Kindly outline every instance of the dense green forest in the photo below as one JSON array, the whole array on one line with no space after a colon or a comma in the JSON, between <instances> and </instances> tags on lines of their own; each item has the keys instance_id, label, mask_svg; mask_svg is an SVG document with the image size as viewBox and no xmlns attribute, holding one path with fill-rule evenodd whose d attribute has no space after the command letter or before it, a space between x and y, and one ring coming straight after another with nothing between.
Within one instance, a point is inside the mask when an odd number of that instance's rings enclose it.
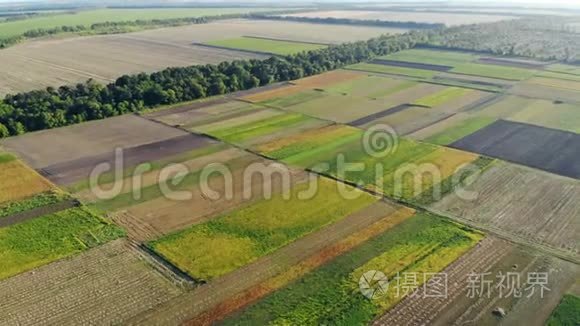
<instances>
[{"instance_id":1,"label":"dense green forest","mask_svg":"<svg viewBox=\"0 0 580 326\"><path fill-rule=\"evenodd\" d=\"M85 121L99 119L155 107L161 105L173 104L265 85L275 82L292 80L339 68L343 66L368 60L374 57L413 47L418 43L427 41L423 32L411 32L406 34L380 37L364 41L333 46L324 49L300 53L284 57L274 57L264 60L250 60L227 62L216 65L202 65L179 68L170 68L151 74L124 75L106 86L90 80L75 86L64 86L6 96L0 104L0 138L32 131L60 127Z\"/></svg>"},{"instance_id":2,"label":"dense green forest","mask_svg":"<svg viewBox=\"0 0 580 326\"><path fill-rule=\"evenodd\" d=\"M497 22L493 23L454 27L431 32L429 44L452 49L472 50L510 56L522 56L546 60L559 60L574 63L580 61L580 34L574 24L578 23L577 18L543 16L539 17Z\"/></svg>"}]
</instances>

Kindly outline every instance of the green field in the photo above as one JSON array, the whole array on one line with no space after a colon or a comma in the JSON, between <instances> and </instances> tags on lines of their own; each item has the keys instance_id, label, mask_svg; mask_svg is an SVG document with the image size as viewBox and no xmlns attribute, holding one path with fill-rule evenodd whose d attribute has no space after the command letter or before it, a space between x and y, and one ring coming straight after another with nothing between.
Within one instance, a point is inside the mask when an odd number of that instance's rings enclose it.
<instances>
[{"instance_id":1,"label":"green field","mask_svg":"<svg viewBox=\"0 0 580 326\"><path fill-rule=\"evenodd\" d=\"M554 311L546 323L547 326L577 326L580 321L580 298L573 295L568 294L564 295L560 303Z\"/></svg>"},{"instance_id":2,"label":"green field","mask_svg":"<svg viewBox=\"0 0 580 326\"><path fill-rule=\"evenodd\" d=\"M469 89L454 87L450 87L435 93L419 99L413 102L414 105L417 105L431 107L435 107L460 97L469 93L470 91Z\"/></svg>"},{"instance_id":3,"label":"green field","mask_svg":"<svg viewBox=\"0 0 580 326\"><path fill-rule=\"evenodd\" d=\"M429 79L435 76L438 73L435 71L425 70L409 68L384 65L376 64L364 63L360 63L345 67L348 69L359 71L379 73L398 75L406 76L421 79Z\"/></svg>"},{"instance_id":4,"label":"green field","mask_svg":"<svg viewBox=\"0 0 580 326\"><path fill-rule=\"evenodd\" d=\"M308 182L294 186L290 194L290 199L285 199L281 193L270 199L257 202L209 221L150 243L150 247L181 269L197 279L209 280L225 274L254 261L305 235L343 218L377 201L377 198L358 190L350 189L359 194L358 198L348 200L341 196L334 181L318 179L318 190L312 198L302 199L297 197L311 186Z\"/></svg>"},{"instance_id":5,"label":"green field","mask_svg":"<svg viewBox=\"0 0 580 326\"><path fill-rule=\"evenodd\" d=\"M411 50L402 51L378 58L381 59L409 62L413 62L436 65L453 66L459 63L468 63L477 59L477 56L473 54L460 52L418 49L409 49Z\"/></svg>"},{"instance_id":6,"label":"green field","mask_svg":"<svg viewBox=\"0 0 580 326\"><path fill-rule=\"evenodd\" d=\"M287 113L275 117L263 119L259 121L250 122L240 125L228 128L221 129L208 132L208 134L226 141L229 142L238 144L250 139L270 134L279 131L288 129L309 121L313 121L314 119L298 113Z\"/></svg>"},{"instance_id":7,"label":"green field","mask_svg":"<svg viewBox=\"0 0 580 326\"><path fill-rule=\"evenodd\" d=\"M55 204L62 201L66 200L71 198L67 194L55 191L50 192L42 193L35 196L27 199L0 204L0 218L6 217L15 214L49 205Z\"/></svg>"},{"instance_id":8,"label":"green field","mask_svg":"<svg viewBox=\"0 0 580 326\"><path fill-rule=\"evenodd\" d=\"M462 74L486 77L518 81L524 80L532 77L535 73L535 71L526 69L495 65L471 63L466 63L464 64L456 64L450 72Z\"/></svg>"},{"instance_id":9,"label":"green field","mask_svg":"<svg viewBox=\"0 0 580 326\"><path fill-rule=\"evenodd\" d=\"M496 119L487 117L474 117L466 120L456 125L452 126L448 128L442 132L434 135L424 140L426 142L427 142L439 145L448 145L485 127L496 121Z\"/></svg>"},{"instance_id":10,"label":"green field","mask_svg":"<svg viewBox=\"0 0 580 326\"><path fill-rule=\"evenodd\" d=\"M0 229L0 279L4 279L17 274L82 251L125 235L122 230L101 219L85 208L73 208L53 214L48 215Z\"/></svg>"},{"instance_id":11,"label":"green field","mask_svg":"<svg viewBox=\"0 0 580 326\"><path fill-rule=\"evenodd\" d=\"M383 98L416 85L418 83L411 81L396 80L387 77L375 76L366 76L364 77L336 84L323 88L327 92L344 95L353 96L360 96L370 98Z\"/></svg>"},{"instance_id":12,"label":"green field","mask_svg":"<svg viewBox=\"0 0 580 326\"><path fill-rule=\"evenodd\" d=\"M275 40L257 38L247 37L241 37L232 39L218 40L204 43L208 45L241 50L251 51L267 53L279 55L287 55L307 51L322 49L327 47L327 45L302 43L289 41Z\"/></svg>"},{"instance_id":13,"label":"green field","mask_svg":"<svg viewBox=\"0 0 580 326\"><path fill-rule=\"evenodd\" d=\"M0 23L0 38L12 37L20 35L27 31L42 28L47 29L62 26L75 26L79 25L88 26L97 23L160 19L195 17L254 12L267 11L274 10L271 8L185 8L163 9L157 8L155 9L102 9L81 11L71 14L60 14L40 17L22 20Z\"/></svg>"},{"instance_id":14,"label":"green field","mask_svg":"<svg viewBox=\"0 0 580 326\"><path fill-rule=\"evenodd\" d=\"M395 278L398 273L419 273L418 282L423 283L422 272L439 272L473 246L481 239L481 235L461 226L446 221L436 216L424 214L418 214L384 233L370 240L266 297L227 319L222 324L229 325L358 325L367 324L401 300L403 295L403 288L398 296ZM391 281L387 294L370 300L362 295L359 288L359 280L364 273L371 270L382 271Z\"/></svg>"}]
</instances>

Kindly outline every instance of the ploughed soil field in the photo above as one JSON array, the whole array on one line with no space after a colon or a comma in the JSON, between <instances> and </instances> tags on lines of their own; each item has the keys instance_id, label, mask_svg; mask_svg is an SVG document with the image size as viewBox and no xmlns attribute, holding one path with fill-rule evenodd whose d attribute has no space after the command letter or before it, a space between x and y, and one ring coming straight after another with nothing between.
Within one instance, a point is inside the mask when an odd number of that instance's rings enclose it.
<instances>
[{"instance_id":1,"label":"ploughed soil field","mask_svg":"<svg viewBox=\"0 0 580 326\"><path fill-rule=\"evenodd\" d=\"M566 256L578 257L580 246L577 240L580 231L577 222L580 210L580 204L578 200L580 193L580 185L577 181L509 163L496 163L481 175L464 190L472 192L469 199L462 198L461 193L454 193L431 205L430 209L448 216L453 216L496 231L501 234L528 240L534 243L544 245L564 253Z\"/></svg>"},{"instance_id":2,"label":"ploughed soil field","mask_svg":"<svg viewBox=\"0 0 580 326\"><path fill-rule=\"evenodd\" d=\"M227 49L220 49L194 45L201 42L222 40L244 36L251 36L328 44L367 39L384 34L405 32L405 30L373 27L357 27L270 21L228 20L213 23L153 30L126 34L82 37L28 42L0 51L0 95L85 81L90 78L102 82L109 82L124 74L156 71L167 67L214 63L239 59L266 58L269 56Z\"/></svg>"},{"instance_id":3,"label":"ploughed soil field","mask_svg":"<svg viewBox=\"0 0 580 326\"><path fill-rule=\"evenodd\" d=\"M132 316L173 298L183 291L171 282L169 277L164 275L145 260L139 250L128 244L126 240L116 240L72 258L63 260L14 277L0 282L0 303L3 312L0 318L0 323L7 325L12 324L50 324L57 325L102 324L121 324Z\"/></svg>"},{"instance_id":4,"label":"ploughed soil field","mask_svg":"<svg viewBox=\"0 0 580 326\"><path fill-rule=\"evenodd\" d=\"M498 120L492 124L451 144L450 147L478 153L493 157L498 158L573 178L580 179L580 135L575 133L562 131L502 120Z\"/></svg>"}]
</instances>

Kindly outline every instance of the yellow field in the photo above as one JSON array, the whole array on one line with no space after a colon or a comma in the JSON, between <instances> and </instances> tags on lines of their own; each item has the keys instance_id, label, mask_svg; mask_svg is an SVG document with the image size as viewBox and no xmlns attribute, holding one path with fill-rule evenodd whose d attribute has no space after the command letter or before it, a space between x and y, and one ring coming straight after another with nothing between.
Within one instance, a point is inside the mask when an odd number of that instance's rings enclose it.
<instances>
[{"instance_id":1,"label":"yellow field","mask_svg":"<svg viewBox=\"0 0 580 326\"><path fill-rule=\"evenodd\" d=\"M366 76L366 74L357 72L342 70L337 70L301 79L293 82L295 84L303 87L315 89L316 88L322 88L330 85L352 80Z\"/></svg>"},{"instance_id":2,"label":"yellow field","mask_svg":"<svg viewBox=\"0 0 580 326\"><path fill-rule=\"evenodd\" d=\"M12 160L12 161L0 164L0 203L10 201L22 199L54 188L52 184L33 170L17 160Z\"/></svg>"},{"instance_id":3,"label":"yellow field","mask_svg":"<svg viewBox=\"0 0 580 326\"><path fill-rule=\"evenodd\" d=\"M567 80L554 79L538 77L534 77L527 82L539 85L551 87L564 89L568 90L579 91L580 93L580 82L573 81Z\"/></svg>"},{"instance_id":4,"label":"yellow field","mask_svg":"<svg viewBox=\"0 0 580 326\"><path fill-rule=\"evenodd\" d=\"M251 102L256 103L276 98L281 97L292 95L301 92L306 88L296 85L290 85L284 87L271 90L249 95L241 98L243 100Z\"/></svg>"}]
</instances>

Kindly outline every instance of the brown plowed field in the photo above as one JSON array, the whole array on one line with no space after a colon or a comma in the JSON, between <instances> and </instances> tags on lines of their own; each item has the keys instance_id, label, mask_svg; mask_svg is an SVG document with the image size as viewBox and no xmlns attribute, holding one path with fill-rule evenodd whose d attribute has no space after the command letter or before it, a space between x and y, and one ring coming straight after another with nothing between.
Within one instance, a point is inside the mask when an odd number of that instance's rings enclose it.
<instances>
[{"instance_id":1,"label":"brown plowed field","mask_svg":"<svg viewBox=\"0 0 580 326\"><path fill-rule=\"evenodd\" d=\"M7 149L16 153L35 169L40 169L58 163L111 152L116 148L123 148L132 147L185 135L186 132L173 128L130 114L101 120L88 122L67 127L31 133L21 136L8 138L0 143Z\"/></svg>"},{"instance_id":2,"label":"brown plowed field","mask_svg":"<svg viewBox=\"0 0 580 326\"><path fill-rule=\"evenodd\" d=\"M470 186L466 190L475 191L477 195L476 200L468 200L460 198L457 193L452 193L430 207L436 212L466 220L492 230L497 230L503 234L546 246L577 257L580 249L578 241L580 230L577 219L580 214L580 185L577 181L508 163L502 162L496 164L486 171Z\"/></svg>"},{"instance_id":3,"label":"brown plowed field","mask_svg":"<svg viewBox=\"0 0 580 326\"><path fill-rule=\"evenodd\" d=\"M126 148L122 152L122 156L118 158L115 152L109 152L94 156L90 156L75 160L58 163L42 168L42 173L53 182L60 185L68 185L83 180L88 179L92 171L100 164L107 164L111 167L115 167L122 160L122 165L125 169L136 166L140 164L158 160L213 144L215 144L215 142L207 138L191 134L180 136L157 142Z\"/></svg>"},{"instance_id":4,"label":"brown plowed field","mask_svg":"<svg viewBox=\"0 0 580 326\"><path fill-rule=\"evenodd\" d=\"M142 259L139 253L124 240L116 240L75 257L54 263L0 282L0 305L2 309L0 316L0 325L80 325L99 324L104 325L121 324L132 316L165 302L179 295L181 291Z\"/></svg>"}]
</instances>

